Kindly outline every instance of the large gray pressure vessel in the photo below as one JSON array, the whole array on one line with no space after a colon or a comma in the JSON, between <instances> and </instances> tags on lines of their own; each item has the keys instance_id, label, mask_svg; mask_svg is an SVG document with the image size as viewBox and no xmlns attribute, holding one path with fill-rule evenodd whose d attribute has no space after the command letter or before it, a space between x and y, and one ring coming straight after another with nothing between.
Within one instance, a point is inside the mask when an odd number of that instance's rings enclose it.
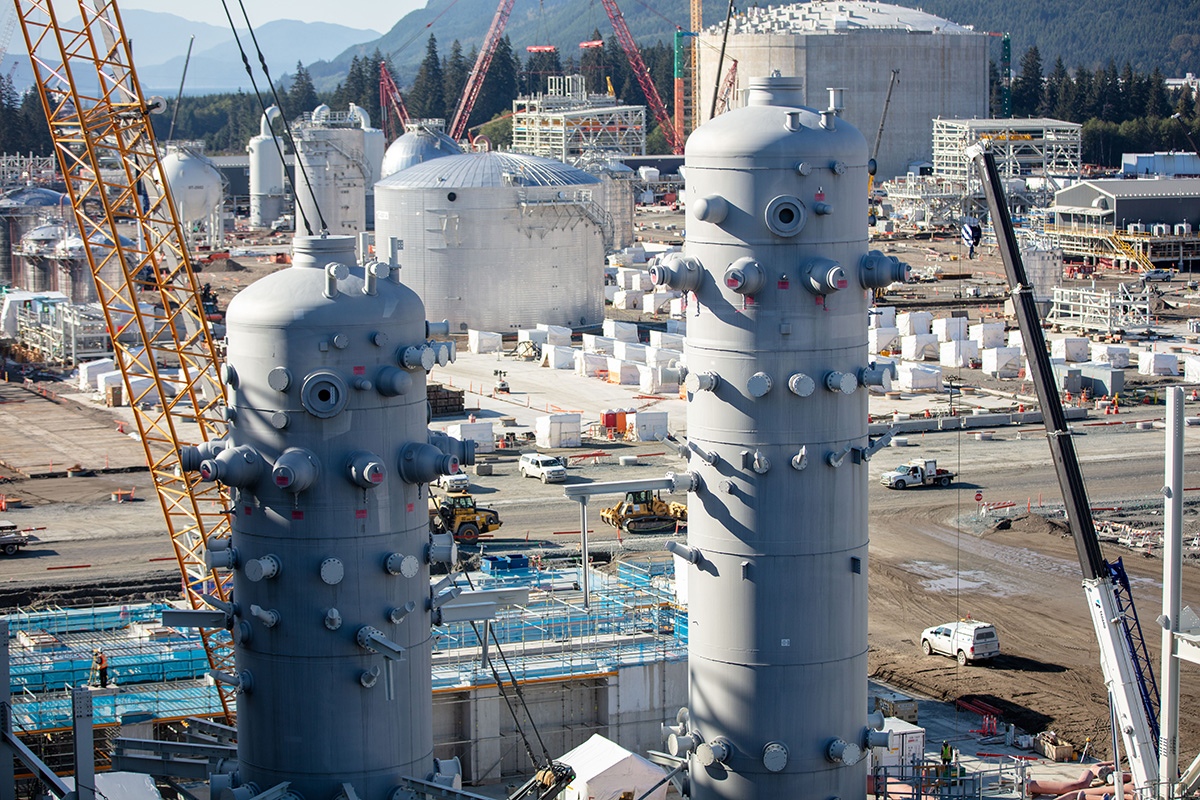
<instances>
[{"instance_id":1,"label":"large gray pressure vessel","mask_svg":"<svg viewBox=\"0 0 1200 800\"><path fill-rule=\"evenodd\" d=\"M388 264L356 265L353 237L298 237L292 267L257 281L229 304L226 379L230 425L227 439L183 452L183 466L230 487L233 517L228 547L209 548L209 564L233 571L233 604L227 609L235 643L236 674L220 678L238 686L238 768L231 785L246 797L289 781L290 791L310 800L355 796L364 800L388 800L407 777L428 778L433 774L429 560L437 559L428 528L426 483L453 470L471 454L433 446L427 429L426 370L450 357L450 344L430 341L422 303Z\"/></svg>"},{"instance_id":2,"label":"large gray pressure vessel","mask_svg":"<svg viewBox=\"0 0 1200 800\"><path fill-rule=\"evenodd\" d=\"M689 707L681 712L669 748L690 759L692 800L864 797L867 725L867 464L867 383L883 383L887 376L867 363L869 289L905 275L896 260L867 251L868 150L862 134L837 116L838 96L824 112L803 107L799 81L777 77L752 82L748 106L717 117L693 132L686 145L687 235L683 253L653 269L653 281L689 292L686 347L690 467L703 484L689 499L688 547L675 550L689 559Z\"/></svg>"}]
</instances>

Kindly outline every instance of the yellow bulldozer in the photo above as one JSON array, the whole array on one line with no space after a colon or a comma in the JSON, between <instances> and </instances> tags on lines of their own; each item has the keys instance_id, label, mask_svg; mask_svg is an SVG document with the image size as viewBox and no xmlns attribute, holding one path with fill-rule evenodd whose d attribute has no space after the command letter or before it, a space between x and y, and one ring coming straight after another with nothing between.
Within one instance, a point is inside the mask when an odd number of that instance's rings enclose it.
<instances>
[{"instance_id":1,"label":"yellow bulldozer","mask_svg":"<svg viewBox=\"0 0 1200 800\"><path fill-rule=\"evenodd\" d=\"M431 492L429 498L429 506L430 530L435 533L452 532L457 542L470 545L477 543L481 534L489 533L499 528L502 524L497 511L489 508L477 507L473 496L464 492L449 492L439 497Z\"/></svg>"},{"instance_id":2,"label":"yellow bulldozer","mask_svg":"<svg viewBox=\"0 0 1200 800\"><path fill-rule=\"evenodd\" d=\"M604 522L625 532L636 534L654 534L671 533L681 528L685 528L687 523L687 507L685 503L663 501L653 490L629 491L622 502L601 511L601 517Z\"/></svg>"}]
</instances>

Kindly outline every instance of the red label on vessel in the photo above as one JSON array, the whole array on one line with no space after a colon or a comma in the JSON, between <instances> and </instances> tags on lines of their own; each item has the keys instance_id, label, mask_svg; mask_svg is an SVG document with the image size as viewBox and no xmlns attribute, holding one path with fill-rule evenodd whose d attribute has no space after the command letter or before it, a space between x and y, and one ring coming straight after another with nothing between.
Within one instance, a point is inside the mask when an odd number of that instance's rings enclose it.
<instances>
[{"instance_id":1,"label":"red label on vessel","mask_svg":"<svg viewBox=\"0 0 1200 800\"><path fill-rule=\"evenodd\" d=\"M355 519L367 519L367 511L364 509L359 509L355 511Z\"/></svg>"},{"instance_id":2,"label":"red label on vessel","mask_svg":"<svg viewBox=\"0 0 1200 800\"><path fill-rule=\"evenodd\" d=\"M298 521L304 519L304 511L295 510L291 512L291 518Z\"/></svg>"},{"instance_id":3,"label":"red label on vessel","mask_svg":"<svg viewBox=\"0 0 1200 800\"><path fill-rule=\"evenodd\" d=\"M365 366L358 365L353 367L353 375L365 375Z\"/></svg>"}]
</instances>

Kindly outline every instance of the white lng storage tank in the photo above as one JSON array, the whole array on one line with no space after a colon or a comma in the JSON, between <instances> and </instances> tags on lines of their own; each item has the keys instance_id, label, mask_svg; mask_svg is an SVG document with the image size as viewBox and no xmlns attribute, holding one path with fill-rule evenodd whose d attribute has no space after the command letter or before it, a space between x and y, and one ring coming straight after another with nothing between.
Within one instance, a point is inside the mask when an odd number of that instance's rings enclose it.
<instances>
[{"instance_id":1,"label":"white lng storage tank","mask_svg":"<svg viewBox=\"0 0 1200 800\"><path fill-rule=\"evenodd\" d=\"M376 248L382 259L387 253L391 237L404 243L396 257L403 268L404 282L421 296L431 319L449 319L452 331L481 330L510 331L545 323L574 327L599 324L603 318L604 231L613 222L603 203L604 187L600 180L584 171L547 158L510 153L478 152L433 159L393 174L376 185Z\"/></svg>"}]
</instances>

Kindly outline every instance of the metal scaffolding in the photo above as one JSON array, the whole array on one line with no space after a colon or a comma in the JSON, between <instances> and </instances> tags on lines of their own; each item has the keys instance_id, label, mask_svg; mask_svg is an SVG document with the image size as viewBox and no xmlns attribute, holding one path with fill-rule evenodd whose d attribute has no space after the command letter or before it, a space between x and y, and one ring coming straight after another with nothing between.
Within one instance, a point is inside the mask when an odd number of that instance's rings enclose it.
<instances>
[{"instance_id":1,"label":"metal scaffolding","mask_svg":"<svg viewBox=\"0 0 1200 800\"><path fill-rule=\"evenodd\" d=\"M1132 284L1121 284L1117 291L1092 288L1074 288L1054 287L1053 292L1052 308L1046 320L1052 324L1087 331L1097 331L1108 334L1125 331L1136 328L1149 328L1152 324L1152 292L1148 287L1132 288Z\"/></svg>"},{"instance_id":2,"label":"metal scaffolding","mask_svg":"<svg viewBox=\"0 0 1200 800\"><path fill-rule=\"evenodd\" d=\"M614 97L604 94L588 94L582 75L548 77L548 92L516 99L513 104L513 151L555 159L574 165L586 157L597 154L609 154L613 156L644 155L646 133L645 106L618 105Z\"/></svg>"},{"instance_id":3,"label":"metal scaffolding","mask_svg":"<svg viewBox=\"0 0 1200 800\"><path fill-rule=\"evenodd\" d=\"M112 343L102 309L97 304L85 305L73 305L60 298L35 297L23 304L17 313L18 329L17 340L21 346L36 354L37 360L50 364L65 366L113 355Z\"/></svg>"},{"instance_id":4,"label":"metal scaffolding","mask_svg":"<svg viewBox=\"0 0 1200 800\"><path fill-rule=\"evenodd\" d=\"M977 180L964 150L979 141L988 141L1002 176L1011 178L1036 176L1045 177L1056 189L1061 179L1078 179L1082 170L1081 125L1052 119L937 119L933 120L933 162L935 175L977 187Z\"/></svg>"}]
</instances>

